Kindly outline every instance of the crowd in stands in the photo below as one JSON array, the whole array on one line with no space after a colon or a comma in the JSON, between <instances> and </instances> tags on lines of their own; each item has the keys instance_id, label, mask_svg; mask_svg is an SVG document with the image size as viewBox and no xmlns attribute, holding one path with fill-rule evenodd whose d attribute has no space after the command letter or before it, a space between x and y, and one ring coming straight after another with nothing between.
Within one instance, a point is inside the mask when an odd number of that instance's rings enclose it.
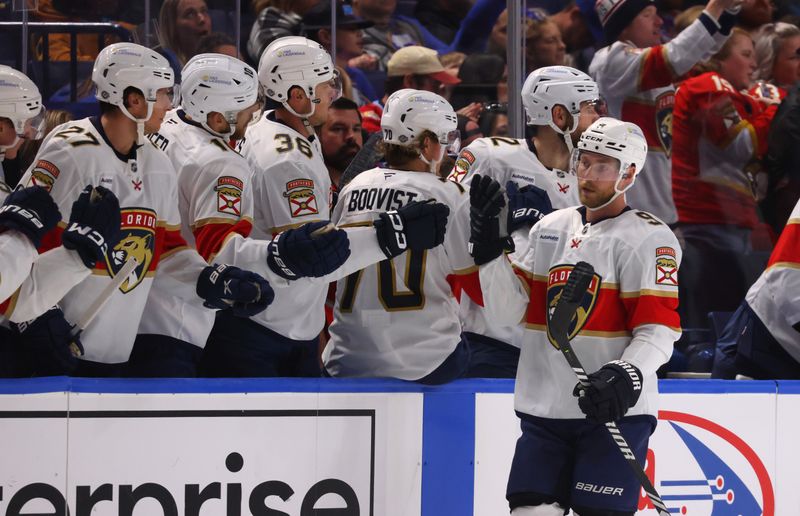
<instances>
[{"instance_id":1,"label":"crowd in stands","mask_svg":"<svg viewBox=\"0 0 800 516\"><path fill-rule=\"evenodd\" d=\"M800 263L800 237L786 228L800 227L796 207L800 191L800 6L792 0L744 0L728 10L724 0L528 0L524 19L525 75L546 66L568 65L588 73L598 84L608 115L641 126L650 149L643 174L626 196L630 206L650 212L673 229L683 249L679 310L683 332L668 370L710 372L725 379L735 376L733 361L748 362L747 376L764 378L775 370L758 363L758 338L781 348L792 366L781 369L783 375L800 379L800 292L792 293L793 306L775 306L757 298L754 283L765 292L784 281L774 273L775 263ZM141 2L40 0L30 19L37 21L101 21L119 23L141 41L143 24L151 24L157 39L149 45L168 60L179 84L181 69L197 54L213 52L236 57L255 67L265 47L282 36L305 36L330 51L343 86L343 97L330 104L330 114L317 133L333 186L372 133L378 132L386 98L405 87L441 94L457 112L462 148L480 137L509 137L508 96L519 95L521 85L509 84L507 67L508 19L505 0L347 0L336 5L336 31L331 30L331 3L326 0L255 0L244 2L240 42L231 28L230 2L198 0L151 0L153 20L145 20ZM48 111L47 130L75 117L98 113L90 76L78 77L77 101L69 102L69 84L44 101L65 109ZM2 167L7 185L13 188L34 160L38 142L26 141L6 151ZM81 35L76 40L78 61L93 62L102 47L116 40L111 36ZM49 36L49 61L70 60L70 36L57 34ZM789 329L771 336L770 318L791 309ZM34 60L42 60L44 40L34 33L29 46ZM439 174L446 178L456 161L447 156ZM13 64L17 56L0 54L0 64ZM0 11L7 20L19 20L18 12ZM749 339L743 352L742 333ZM527 139L536 133L529 125Z\"/></svg>"}]
</instances>

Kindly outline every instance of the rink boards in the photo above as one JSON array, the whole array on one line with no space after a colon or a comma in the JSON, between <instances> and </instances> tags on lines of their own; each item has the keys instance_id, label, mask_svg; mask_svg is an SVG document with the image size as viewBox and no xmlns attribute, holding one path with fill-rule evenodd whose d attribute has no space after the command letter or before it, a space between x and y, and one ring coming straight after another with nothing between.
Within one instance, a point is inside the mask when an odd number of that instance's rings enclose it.
<instances>
[{"instance_id":1,"label":"rink boards","mask_svg":"<svg viewBox=\"0 0 800 516\"><path fill-rule=\"evenodd\" d=\"M98 380L53 378L0 382L0 516L67 514L107 516L240 516L245 515L338 516L497 516L509 513L504 498L505 484L519 426L513 411L512 380L469 380L435 388L385 380ZM701 516L742 515L800 515L800 444L794 434L800 426L800 382L730 382L703 380L663 380L659 425L651 441L647 469L672 513ZM640 514L656 514L642 498Z\"/></svg>"}]
</instances>

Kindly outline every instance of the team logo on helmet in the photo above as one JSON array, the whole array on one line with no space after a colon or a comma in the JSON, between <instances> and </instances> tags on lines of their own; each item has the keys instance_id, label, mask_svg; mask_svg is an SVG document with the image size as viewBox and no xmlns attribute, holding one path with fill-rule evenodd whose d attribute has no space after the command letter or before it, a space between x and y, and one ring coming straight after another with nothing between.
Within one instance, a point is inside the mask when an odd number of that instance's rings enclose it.
<instances>
[{"instance_id":1,"label":"team logo on helmet","mask_svg":"<svg viewBox=\"0 0 800 516\"><path fill-rule=\"evenodd\" d=\"M655 102L656 112L656 122L658 138L667 156L671 156L672 136L673 108L675 98L673 92L663 94L657 98Z\"/></svg>"},{"instance_id":2,"label":"team logo on helmet","mask_svg":"<svg viewBox=\"0 0 800 516\"><path fill-rule=\"evenodd\" d=\"M57 179L60 174L59 168L54 164L45 160L38 160L31 174L31 177L28 183L28 186L39 186L44 188L49 192L51 191L56 179Z\"/></svg>"},{"instance_id":3,"label":"team logo on helmet","mask_svg":"<svg viewBox=\"0 0 800 516\"><path fill-rule=\"evenodd\" d=\"M144 208L122 209L121 218L121 233L122 237L106 257L106 266L110 277L117 274L130 257L136 258L138 265L119 289L124 293L129 292L139 285L149 272L154 255L157 220L155 211Z\"/></svg>"},{"instance_id":4,"label":"team logo on helmet","mask_svg":"<svg viewBox=\"0 0 800 516\"><path fill-rule=\"evenodd\" d=\"M575 315L570 323L568 337L571 339L576 336L585 325L590 315L596 304L600 289L602 278L595 272L588 289L580 303ZM548 322L560 298L561 294L574 265L556 265L550 269L548 276L547 294ZM547 335L550 342L555 348L558 348L556 341L551 335L549 326L548 324Z\"/></svg>"},{"instance_id":5,"label":"team logo on helmet","mask_svg":"<svg viewBox=\"0 0 800 516\"><path fill-rule=\"evenodd\" d=\"M236 177L224 176L218 179L215 189L217 193L218 205L218 212L237 216L241 216L241 198L244 185L242 181Z\"/></svg>"},{"instance_id":6,"label":"team logo on helmet","mask_svg":"<svg viewBox=\"0 0 800 516\"><path fill-rule=\"evenodd\" d=\"M676 253L674 249L670 247L660 247L656 249L656 261L655 265L656 273L656 284L661 285L674 286L678 286L678 267L676 259Z\"/></svg>"},{"instance_id":7,"label":"team logo on helmet","mask_svg":"<svg viewBox=\"0 0 800 516\"><path fill-rule=\"evenodd\" d=\"M290 212L292 217L298 217L319 214L317 202L314 190L314 181L309 179L296 179L286 183L286 191L282 194L288 200Z\"/></svg>"}]
</instances>

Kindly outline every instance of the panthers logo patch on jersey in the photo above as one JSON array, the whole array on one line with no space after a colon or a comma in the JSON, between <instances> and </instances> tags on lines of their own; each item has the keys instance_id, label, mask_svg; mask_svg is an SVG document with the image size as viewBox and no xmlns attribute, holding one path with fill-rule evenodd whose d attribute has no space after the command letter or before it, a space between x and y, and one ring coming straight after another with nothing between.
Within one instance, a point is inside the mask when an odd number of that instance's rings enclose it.
<instances>
[{"instance_id":1,"label":"panthers logo patch on jersey","mask_svg":"<svg viewBox=\"0 0 800 516\"><path fill-rule=\"evenodd\" d=\"M455 163L453 170L448 177L448 180L458 183L460 183L468 173L471 166L475 161L474 155L468 150L462 150Z\"/></svg>"},{"instance_id":2,"label":"panthers logo patch on jersey","mask_svg":"<svg viewBox=\"0 0 800 516\"><path fill-rule=\"evenodd\" d=\"M656 259L655 263L656 273L656 285L678 286L678 267L676 259L676 253L674 249L670 247L660 247L656 249Z\"/></svg>"},{"instance_id":3,"label":"panthers logo patch on jersey","mask_svg":"<svg viewBox=\"0 0 800 516\"><path fill-rule=\"evenodd\" d=\"M39 186L44 188L49 192L51 191L56 179L60 176L60 170L56 165L46 160L38 160L32 172L28 186Z\"/></svg>"},{"instance_id":4,"label":"panthers logo patch on jersey","mask_svg":"<svg viewBox=\"0 0 800 516\"><path fill-rule=\"evenodd\" d=\"M223 176L218 179L215 189L217 193L217 212L238 216L241 216L241 203L242 191L244 187L244 182L235 177L229 176Z\"/></svg>"},{"instance_id":5,"label":"panthers logo patch on jersey","mask_svg":"<svg viewBox=\"0 0 800 516\"><path fill-rule=\"evenodd\" d=\"M131 273L127 280L120 285L120 290L124 293L130 292L145 278L150 268L154 256L157 220L156 213L152 210L144 208L122 209L121 218L121 239L106 257L106 265L110 276L114 276L124 265L130 257L136 258L139 264Z\"/></svg>"},{"instance_id":6,"label":"panthers logo patch on jersey","mask_svg":"<svg viewBox=\"0 0 800 516\"><path fill-rule=\"evenodd\" d=\"M656 123L658 138L667 156L671 156L672 136L672 129L673 109L675 97L673 92L661 94L655 101L656 113Z\"/></svg>"},{"instance_id":7,"label":"panthers logo patch on jersey","mask_svg":"<svg viewBox=\"0 0 800 516\"><path fill-rule=\"evenodd\" d=\"M570 324L568 338L571 339L575 337L585 325L590 315L596 304L600 290L602 279L597 273L594 273L592 280ZM547 296L548 318L548 323L561 296L563 289L572 270L575 265L556 265L550 269L548 276ZM558 345L550 333L549 323L546 331L548 339L553 346L558 349Z\"/></svg>"},{"instance_id":8,"label":"panthers logo patch on jersey","mask_svg":"<svg viewBox=\"0 0 800 516\"><path fill-rule=\"evenodd\" d=\"M282 194L287 200L289 204L289 209L292 217L298 217L310 215L314 215L319 214L316 196L314 190L314 181L309 179L296 179L286 183L286 191Z\"/></svg>"}]
</instances>

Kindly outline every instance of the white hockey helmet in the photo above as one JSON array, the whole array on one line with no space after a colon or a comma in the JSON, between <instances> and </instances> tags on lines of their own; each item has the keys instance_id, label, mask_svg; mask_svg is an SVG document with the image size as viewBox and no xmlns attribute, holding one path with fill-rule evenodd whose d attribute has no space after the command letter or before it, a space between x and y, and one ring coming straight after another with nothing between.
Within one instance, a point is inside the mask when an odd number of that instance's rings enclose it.
<instances>
[{"instance_id":1,"label":"white hockey helmet","mask_svg":"<svg viewBox=\"0 0 800 516\"><path fill-rule=\"evenodd\" d=\"M452 107L444 98L437 94L431 92L411 89L401 89L392 94L387 100L381 119L381 126L384 141L390 143L402 146L409 146L413 144L416 138L426 130L433 132L441 144L445 146L447 151L453 154L457 153L460 142L457 127L457 116Z\"/></svg>"},{"instance_id":2,"label":"white hockey helmet","mask_svg":"<svg viewBox=\"0 0 800 516\"><path fill-rule=\"evenodd\" d=\"M530 73L524 83L521 91L522 101L525 111L528 125L548 125L557 132L567 134L574 132L578 125L578 119L582 103L587 102L598 102L600 98L598 86L590 76L574 68L566 66L550 66L537 69ZM554 123L552 116L552 110L555 105L564 106L573 116L572 126L565 132Z\"/></svg>"},{"instance_id":3,"label":"white hockey helmet","mask_svg":"<svg viewBox=\"0 0 800 516\"><path fill-rule=\"evenodd\" d=\"M606 206L631 187L646 161L648 147L646 139L641 129L635 124L606 117L601 117L588 127L581 136L575 149L572 154L572 170L580 179L603 180L615 180L615 194L609 201L593 209L598 209ZM612 170L604 170L602 166L594 170L588 169L582 165L581 154L588 151L613 158L618 162ZM633 181L625 188L620 190L619 185L622 180L627 179L630 166L634 167Z\"/></svg>"},{"instance_id":4,"label":"white hockey helmet","mask_svg":"<svg viewBox=\"0 0 800 516\"><path fill-rule=\"evenodd\" d=\"M274 40L263 52L259 60L258 73L259 81L269 99L280 103L295 116L307 118L314 114L315 105L320 102L316 96L315 89L318 84L330 81L336 92L336 98L341 95L341 84L330 56L319 43L300 36L288 36ZM288 105L289 91L294 87L301 87L312 102L311 112L306 114L298 114Z\"/></svg>"},{"instance_id":5,"label":"white hockey helmet","mask_svg":"<svg viewBox=\"0 0 800 516\"><path fill-rule=\"evenodd\" d=\"M96 97L99 101L118 106L125 115L140 124L150 118L157 96L157 90L164 88L171 88L174 84L174 74L166 58L154 51L138 44L123 42L109 45L101 50L95 61L92 74L92 79L96 86ZM124 91L130 87L138 89L143 95L147 103L147 115L142 119L138 119L131 114L124 105Z\"/></svg>"},{"instance_id":6,"label":"white hockey helmet","mask_svg":"<svg viewBox=\"0 0 800 516\"><path fill-rule=\"evenodd\" d=\"M239 112L250 107L258 101L259 87L255 70L241 60L222 54L208 53L194 56L182 69L182 82L180 86L180 105L191 118L209 131L225 138L233 133ZM207 126L207 115L212 112L220 112L231 126L229 134L218 134Z\"/></svg>"},{"instance_id":7,"label":"white hockey helmet","mask_svg":"<svg viewBox=\"0 0 800 516\"><path fill-rule=\"evenodd\" d=\"M23 136L30 139L39 139L43 137L45 117L45 110L42 104L42 97L36 85L24 74L8 66L0 65L0 117L7 118L12 122L18 138Z\"/></svg>"}]
</instances>

